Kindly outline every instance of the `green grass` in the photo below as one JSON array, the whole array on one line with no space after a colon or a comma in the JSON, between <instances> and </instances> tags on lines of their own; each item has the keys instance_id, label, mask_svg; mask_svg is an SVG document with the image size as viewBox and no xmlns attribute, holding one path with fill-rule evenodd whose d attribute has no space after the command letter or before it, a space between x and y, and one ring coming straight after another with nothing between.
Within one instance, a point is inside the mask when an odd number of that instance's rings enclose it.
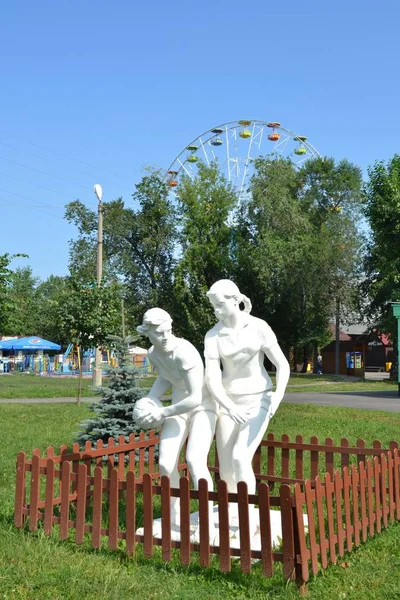
<instances>
[{"instance_id":1,"label":"green grass","mask_svg":"<svg viewBox=\"0 0 400 600\"><path fill-rule=\"evenodd\" d=\"M78 389L78 376L64 377L55 377L40 376L32 374L18 373L9 373L11 374L0 375L0 399L37 398L45 398L76 397ZM92 382L92 378L84 378L82 381L82 397L93 397L96 395L93 388ZM151 385L154 378L145 378L142 385L147 386ZM107 378L103 377L103 385L107 385Z\"/></svg>"},{"instance_id":2,"label":"green grass","mask_svg":"<svg viewBox=\"0 0 400 600\"><path fill-rule=\"evenodd\" d=\"M0 375L0 399L15 398L43 398L76 397L77 393L78 381L77 377L51 377L20 373ZM378 381L363 380L350 382L343 376L325 375L321 376L310 374L305 375L297 374L292 374L287 388L288 392L305 392L368 391L397 390L397 382L392 382L388 380ZM90 397L95 395L91 378L83 379L82 397ZM143 380L143 386L150 387L155 378L150 377ZM108 380L103 377L104 382Z\"/></svg>"},{"instance_id":3,"label":"green grass","mask_svg":"<svg viewBox=\"0 0 400 600\"><path fill-rule=\"evenodd\" d=\"M34 447L58 446L64 443L71 444L77 424L89 414L88 407L71 404L56 404L31 405L2 404L0 408L0 418L2 425L2 449L0 453L0 600L102 600L106 599L225 600L273 600L293 600L301 597L294 583L284 583L279 565L272 579L264 579L257 564L250 575L243 575L234 560L231 574L220 574L216 557L210 570L201 568L196 560L188 567L182 566L176 558L169 564L163 562L157 549L153 559L145 559L140 550L134 559L127 559L123 551L123 542L117 552L111 552L105 547L94 551L87 542L78 547L73 541L73 536L65 542L58 541L56 533L47 538L41 529L35 534L13 528L13 509L15 458L19 450L31 452ZM309 581L307 598L318 600L388 600L400 598L400 524L395 524L338 563ZM353 444L361 436L369 445L375 439L380 439L385 446L391 439L400 439L400 415L387 413L329 407L282 405L271 423L269 430L279 436L285 432L292 438L300 432L306 439L315 434L321 439L331 435L338 442L341 437L348 437Z\"/></svg>"}]
</instances>

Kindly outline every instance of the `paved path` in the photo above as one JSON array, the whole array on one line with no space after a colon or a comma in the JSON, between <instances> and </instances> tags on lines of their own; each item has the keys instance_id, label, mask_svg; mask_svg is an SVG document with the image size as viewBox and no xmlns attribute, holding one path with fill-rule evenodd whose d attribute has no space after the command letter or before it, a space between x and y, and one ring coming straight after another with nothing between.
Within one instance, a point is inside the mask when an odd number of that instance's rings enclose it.
<instances>
[{"instance_id":1,"label":"paved path","mask_svg":"<svg viewBox=\"0 0 400 600\"><path fill-rule=\"evenodd\" d=\"M306 391L300 393L288 392L285 396L284 403L306 404L310 404L332 406L341 406L353 408L358 408L370 410L378 410L390 412L400 413L400 398L397 392L390 390L377 392L373 391L369 392L358 391L350 392L326 392L322 393L318 392L307 393ZM0 404L11 403L48 403L76 403L76 397L63 398L5 399L0 399ZM99 397L90 397L86 398L82 398L82 402L94 402L99 400Z\"/></svg>"}]
</instances>

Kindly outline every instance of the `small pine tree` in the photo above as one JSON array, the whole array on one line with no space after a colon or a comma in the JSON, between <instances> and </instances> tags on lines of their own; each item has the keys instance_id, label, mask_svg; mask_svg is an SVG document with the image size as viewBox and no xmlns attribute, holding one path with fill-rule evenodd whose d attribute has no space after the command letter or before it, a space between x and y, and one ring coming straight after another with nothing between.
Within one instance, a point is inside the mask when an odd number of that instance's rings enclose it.
<instances>
[{"instance_id":1,"label":"small pine tree","mask_svg":"<svg viewBox=\"0 0 400 600\"><path fill-rule=\"evenodd\" d=\"M132 413L136 402L146 394L146 390L138 386L138 381L140 377L140 370L134 366L128 352L129 343L136 339L131 336L123 338L118 336L108 336L116 352L117 366L107 368L109 375L109 387L103 386L96 388L96 392L101 394L102 398L98 403L93 403L89 408L97 415L82 422L77 426L81 429L77 434L76 441L83 446L87 440L94 442L100 438L106 443L109 437L116 439L123 434L128 442L129 433L142 430L135 425Z\"/></svg>"}]
</instances>

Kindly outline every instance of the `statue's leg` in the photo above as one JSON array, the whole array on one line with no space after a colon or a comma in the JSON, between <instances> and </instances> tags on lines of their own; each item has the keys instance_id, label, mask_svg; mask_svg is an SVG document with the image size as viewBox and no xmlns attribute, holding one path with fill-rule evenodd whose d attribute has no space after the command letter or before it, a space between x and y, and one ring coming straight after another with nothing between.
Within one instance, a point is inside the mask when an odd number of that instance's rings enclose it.
<instances>
[{"instance_id":1,"label":"statue's leg","mask_svg":"<svg viewBox=\"0 0 400 600\"><path fill-rule=\"evenodd\" d=\"M199 479L207 479L209 491L213 491L213 481L207 465L208 455L215 431L217 417L214 412L202 410L194 414L191 418L189 429L189 435L186 453L186 458L195 489L198 489ZM213 541L215 536L214 509L213 501L209 501L209 528L210 540Z\"/></svg>"},{"instance_id":2,"label":"statue's leg","mask_svg":"<svg viewBox=\"0 0 400 600\"><path fill-rule=\"evenodd\" d=\"M203 410L196 413L192 416L189 429L189 436L186 454L186 458L195 489L198 489L198 483L201 478L207 479L209 490L213 490L213 482L207 464L208 453L214 436L216 423L216 414L211 411L207 411Z\"/></svg>"},{"instance_id":3,"label":"statue's leg","mask_svg":"<svg viewBox=\"0 0 400 600\"><path fill-rule=\"evenodd\" d=\"M165 420L160 433L159 458L159 465L161 476L167 475L170 479L171 487L175 488L179 488L179 474L177 468L180 453L187 435L188 425L188 418L175 417L170 417ZM180 505L179 498L171 498L171 517L172 525L179 525L179 519Z\"/></svg>"},{"instance_id":4,"label":"statue's leg","mask_svg":"<svg viewBox=\"0 0 400 600\"><path fill-rule=\"evenodd\" d=\"M233 466L233 451L237 438L239 428L229 416L223 413L219 415L216 428L216 441L218 456L220 478L226 482L228 487L228 491L234 493L237 491L235 474Z\"/></svg>"},{"instance_id":5,"label":"statue's leg","mask_svg":"<svg viewBox=\"0 0 400 600\"><path fill-rule=\"evenodd\" d=\"M248 484L248 494L254 494L256 489L256 482L252 465L252 460L257 448L262 440L269 423L270 417L270 412L267 408L262 407L250 410L252 415L248 422L240 426L232 453L235 476L237 482L244 481Z\"/></svg>"}]
</instances>

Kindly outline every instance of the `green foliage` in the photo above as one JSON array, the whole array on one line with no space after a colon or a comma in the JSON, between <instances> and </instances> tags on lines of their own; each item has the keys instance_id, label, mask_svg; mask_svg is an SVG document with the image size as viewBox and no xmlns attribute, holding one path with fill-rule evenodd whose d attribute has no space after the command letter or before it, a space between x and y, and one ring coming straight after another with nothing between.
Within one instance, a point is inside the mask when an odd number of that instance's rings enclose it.
<instances>
[{"instance_id":1,"label":"green foliage","mask_svg":"<svg viewBox=\"0 0 400 600\"><path fill-rule=\"evenodd\" d=\"M305 353L329 341L328 323L333 316L335 293L340 289L341 297L350 296L358 277L362 241L357 233L361 192L361 180L358 168L344 161L336 165L333 159L320 159L308 161L298 173L289 160L258 159L255 163L256 171L250 186L251 196L240 212L237 240L237 281L241 290L253 300L254 314L267 320L276 332L281 344L286 348L302 348Z\"/></svg>"},{"instance_id":2,"label":"green foliage","mask_svg":"<svg viewBox=\"0 0 400 600\"><path fill-rule=\"evenodd\" d=\"M80 431L76 440L82 445L88 440L95 442L100 438L106 443L109 437L116 439L121 435L128 439L129 434L141 430L135 425L132 414L136 401L145 395L145 390L139 386L140 371L133 364L128 352L129 344L133 339L132 337L124 338L113 336L108 338L116 350L117 366L108 366L109 383L107 387L103 386L96 389L101 395L101 400L97 403L92 404L90 408L96 415L80 423Z\"/></svg>"},{"instance_id":3,"label":"green foliage","mask_svg":"<svg viewBox=\"0 0 400 600\"><path fill-rule=\"evenodd\" d=\"M162 174L154 171L146 175L136 187L133 197L139 209L127 208L121 198L104 204L103 280L107 282L118 280L123 281L128 328L132 328L140 319L145 309L158 304L168 311L173 302L171 289L174 265L174 252L176 244L176 211L168 197L169 189L162 179ZM84 281L93 280L95 273L97 237L97 216L95 211L90 211L79 200L67 205L66 218L78 227L79 238L71 243L70 260L70 272Z\"/></svg>"},{"instance_id":4,"label":"green foliage","mask_svg":"<svg viewBox=\"0 0 400 600\"><path fill-rule=\"evenodd\" d=\"M85 284L71 277L67 280L67 285L58 305L58 319L61 329L70 341L80 346L83 350L103 345L108 335L114 333L119 325L119 306L118 299L112 286L101 284L100 286L95 282Z\"/></svg>"},{"instance_id":5,"label":"green foliage","mask_svg":"<svg viewBox=\"0 0 400 600\"><path fill-rule=\"evenodd\" d=\"M234 270L234 232L231 221L232 213L236 209L238 200L235 192L220 173L217 164L209 166L200 163L198 167L198 176L193 180L183 177L178 194L180 221L180 238L181 256L175 274L174 291L177 304L172 309L177 331L199 348L202 346L205 333L215 321L210 304L205 294L211 285L218 279L231 277Z\"/></svg>"},{"instance_id":6,"label":"green foliage","mask_svg":"<svg viewBox=\"0 0 400 600\"><path fill-rule=\"evenodd\" d=\"M393 330L394 321L391 315L390 301L400 301L400 155L395 155L386 165L382 162L377 162L368 170L369 180L366 185L367 199L365 210L365 214L370 227L371 233L368 243L365 263L367 279L365 286L370 300L369 307L370 315L377 317L383 330L388 331Z\"/></svg>"},{"instance_id":7,"label":"green foliage","mask_svg":"<svg viewBox=\"0 0 400 600\"><path fill-rule=\"evenodd\" d=\"M0 256L0 335L7 335L9 332L9 319L16 307L15 299L10 297L10 287L14 274L14 273L10 268L11 261L15 258L28 257L24 254L19 254L11 255L7 253Z\"/></svg>"}]
</instances>

